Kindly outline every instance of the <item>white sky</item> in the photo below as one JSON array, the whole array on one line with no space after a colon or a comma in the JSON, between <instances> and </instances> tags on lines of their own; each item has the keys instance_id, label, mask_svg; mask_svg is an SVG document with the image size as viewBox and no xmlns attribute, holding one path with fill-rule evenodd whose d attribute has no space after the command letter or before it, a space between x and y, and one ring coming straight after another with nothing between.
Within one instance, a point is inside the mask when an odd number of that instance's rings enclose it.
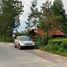
<instances>
[{"instance_id":1,"label":"white sky","mask_svg":"<svg viewBox=\"0 0 67 67\"><path fill-rule=\"evenodd\" d=\"M25 30L25 26L26 26L25 22L27 18L29 13L30 13L30 8L32 0L19 0L23 2L22 3L24 6L24 10L23 8L24 11L22 16L21 14L20 21L21 24L18 30L20 32L24 30ZM39 9L42 4L43 3L47 0L37 0L38 2L38 7ZM66 10L67 13L67 0L62 0L64 5L64 9ZM54 0L50 0L52 1Z\"/></svg>"}]
</instances>

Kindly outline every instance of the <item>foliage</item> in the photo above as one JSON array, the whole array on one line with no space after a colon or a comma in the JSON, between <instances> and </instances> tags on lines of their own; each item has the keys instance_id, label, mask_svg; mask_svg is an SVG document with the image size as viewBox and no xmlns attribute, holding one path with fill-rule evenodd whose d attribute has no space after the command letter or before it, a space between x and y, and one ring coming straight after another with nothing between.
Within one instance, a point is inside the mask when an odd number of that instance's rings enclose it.
<instances>
[{"instance_id":1,"label":"foliage","mask_svg":"<svg viewBox=\"0 0 67 67\"><path fill-rule=\"evenodd\" d=\"M64 4L63 6L62 0L54 0L52 7L52 11L53 11L55 15L63 17L62 18L62 20L60 24L61 29L66 35L67 33L67 18L64 8Z\"/></svg>"},{"instance_id":2,"label":"foliage","mask_svg":"<svg viewBox=\"0 0 67 67\"><path fill-rule=\"evenodd\" d=\"M31 12L28 16L28 18L26 22L27 27L25 28L29 31L33 26L34 28L38 26L37 25L40 15L40 11L39 13L37 6L36 8L37 4L37 0L33 0L32 5L30 8L31 10Z\"/></svg>"},{"instance_id":3,"label":"foliage","mask_svg":"<svg viewBox=\"0 0 67 67\"><path fill-rule=\"evenodd\" d=\"M67 38L55 38L49 39L49 41L47 45L44 45L44 41L42 41L41 37L40 39L37 37L38 38L37 41L36 46L35 47L44 51L45 51L58 54L63 56L67 56Z\"/></svg>"},{"instance_id":4,"label":"foliage","mask_svg":"<svg viewBox=\"0 0 67 67\"><path fill-rule=\"evenodd\" d=\"M45 50L49 52L56 53L60 55L67 56L67 38L53 38L55 39L50 39L47 46L44 47L44 51Z\"/></svg>"},{"instance_id":5,"label":"foliage","mask_svg":"<svg viewBox=\"0 0 67 67\"><path fill-rule=\"evenodd\" d=\"M67 38L57 38L53 39L55 38L49 39L48 31L51 30L53 30L58 29L59 31L59 29L63 31L64 31L65 34L67 34L67 16L64 9L63 5L62 0L54 0L53 4L50 4L52 3L47 0L46 3L43 4L41 12L38 14L38 10L36 11L37 8L36 7L37 4L36 3L36 1L34 1L35 3L32 3L31 10L31 12L28 18L28 21L27 26L28 24L27 30L29 27L29 31L31 27L36 26L38 28L42 29L46 32L45 39L45 43L44 40L44 35L43 37L39 36L35 36L35 38L34 39L36 44L35 47L40 49L45 50L49 52L57 53L58 54L67 56ZM48 45L45 45L46 44Z\"/></svg>"},{"instance_id":6,"label":"foliage","mask_svg":"<svg viewBox=\"0 0 67 67\"><path fill-rule=\"evenodd\" d=\"M42 48L44 45L44 38L39 36L35 36L34 40L35 42L35 48L38 49L36 48L41 49L42 49Z\"/></svg>"},{"instance_id":7,"label":"foliage","mask_svg":"<svg viewBox=\"0 0 67 67\"><path fill-rule=\"evenodd\" d=\"M55 15L59 15L58 16L60 15L64 17L65 15L64 4L63 6L62 0L54 0L52 7L51 5L53 12L54 10Z\"/></svg>"},{"instance_id":8,"label":"foliage","mask_svg":"<svg viewBox=\"0 0 67 67\"><path fill-rule=\"evenodd\" d=\"M3 42L9 42L13 41L13 38L8 36L3 37L5 36L3 35L0 36L0 41Z\"/></svg>"},{"instance_id":9,"label":"foliage","mask_svg":"<svg viewBox=\"0 0 67 67\"><path fill-rule=\"evenodd\" d=\"M28 18L28 22L26 22L27 26L26 29L27 27L28 31L34 26L38 28L42 29L46 32L45 37L45 42L47 45L49 36L48 34L49 30L54 30L59 29L63 31L64 30L66 33L66 28L65 23L64 23L66 19L65 12L64 7L63 9L63 4L61 0L54 0L53 4L49 1L48 0L43 4L41 12L38 12L38 9L36 8L37 4L37 1L33 1L32 3L30 16L29 14ZM62 29L63 27L63 30Z\"/></svg>"},{"instance_id":10,"label":"foliage","mask_svg":"<svg viewBox=\"0 0 67 67\"><path fill-rule=\"evenodd\" d=\"M44 5L43 3L42 10L41 22L42 21L44 27L41 28L46 32L45 37L45 41L47 45L49 36L48 34L49 30L54 30L59 29L60 26L59 25L61 21L62 17L60 16L55 15L52 9L51 8L52 5L51 2L47 1L46 2Z\"/></svg>"},{"instance_id":11,"label":"foliage","mask_svg":"<svg viewBox=\"0 0 67 67\"><path fill-rule=\"evenodd\" d=\"M61 26L63 30L67 37L67 15L66 13L64 23L63 22Z\"/></svg>"},{"instance_id":12,"label":"foliage","mask_svg":"<svg viewBox=\"0 0 67 67\"><path fill-rule=\"evenodd\" d=\"M1 7L0 8L0 36L2 37L3 35L5 41L7 36L8 39L8 37L12 39L12 34L14 29L18 27L20 24L19 17L22 11L23 5L22 7L22 2L18 0L1 0L0 3ZM2 38L1 37L1 39L2 39Z\"/></svg>"}]
</instances>

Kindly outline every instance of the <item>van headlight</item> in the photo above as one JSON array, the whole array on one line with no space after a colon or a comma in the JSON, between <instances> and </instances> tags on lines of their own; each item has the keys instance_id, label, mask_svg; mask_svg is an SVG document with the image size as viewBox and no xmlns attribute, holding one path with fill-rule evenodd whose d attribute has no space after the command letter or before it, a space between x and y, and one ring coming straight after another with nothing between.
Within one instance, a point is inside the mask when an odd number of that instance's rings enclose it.
<instances>
[{"instance_id":1,"label":"van headlight","mask_svg":"<svg viewBox=\"0 0 67 67\"><path fill-rule=\"evenodd\" d=\"M21 46L25 44L21 42L20 43Z\"/></svg>"}]
</instances>

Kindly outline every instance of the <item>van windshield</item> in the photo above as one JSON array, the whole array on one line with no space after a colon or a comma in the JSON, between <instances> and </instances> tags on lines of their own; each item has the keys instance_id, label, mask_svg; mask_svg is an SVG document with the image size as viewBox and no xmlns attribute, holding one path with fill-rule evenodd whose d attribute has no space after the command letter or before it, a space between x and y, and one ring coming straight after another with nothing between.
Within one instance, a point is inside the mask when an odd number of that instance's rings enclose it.
<instances>
[{"instance_id":1,"label":"van windshield","mask_svg":"<svg viewBox=\"0 0 67 67\"><path fill-rule=\"evenodd\" d=\"M24 41L31 41L31 38L27 36L23 36L19 38L21 39L19 40Z\"/></svg>"}]
</instances>

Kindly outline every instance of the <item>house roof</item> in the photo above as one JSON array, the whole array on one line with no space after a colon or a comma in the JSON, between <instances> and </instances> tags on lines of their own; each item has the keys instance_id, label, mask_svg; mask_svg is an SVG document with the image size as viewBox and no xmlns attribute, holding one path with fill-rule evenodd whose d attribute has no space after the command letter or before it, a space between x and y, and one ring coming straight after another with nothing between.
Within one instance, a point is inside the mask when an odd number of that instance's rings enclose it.
<instances>
[{"instance_id":1,"label":"house roof","mask_svg":"<svg viewBox=\"0 0 67 67\"><path fill-rule=\"evenodd\" d=\"M60 35L60 36L65 34L59 30L54 30L52 31L47 32L50 34L48 35Z\"/></svg>"},{"instance_id":2,"label":"house roof","mask_svg":"<svg viewBox=\"0 0 67 67\"><path fill-rule=\"evenodd\" d=\"M48 34L50 35L54 35L61 36L65 34L59 30L51 30L47 32L49 33ZM34 29L33 31L34 33L39 35L42 36L46 34L46 32L44 30L40 29Z\"/></svg>"},{"instance_id":3,"label":"house roof","mask_svg":"<svg viewBox=\"0 0 67 67\"><path fill-rule=\"evenodd\" d=\"M34 29L34 33L35 33L42 36L43 35L45 35L45 32L43 30L39 29Z\"/></svg>"}]
</instances>

